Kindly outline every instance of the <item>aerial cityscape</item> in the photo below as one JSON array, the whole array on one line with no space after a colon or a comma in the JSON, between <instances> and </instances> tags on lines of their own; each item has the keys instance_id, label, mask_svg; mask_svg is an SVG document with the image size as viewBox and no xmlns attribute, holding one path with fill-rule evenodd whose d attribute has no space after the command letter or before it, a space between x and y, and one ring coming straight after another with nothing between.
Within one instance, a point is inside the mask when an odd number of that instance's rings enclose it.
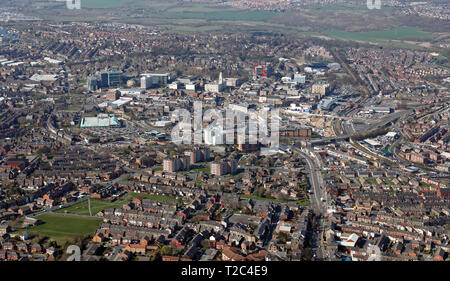
<instances>
[{"instance_id":1,"label":"aerial cityscape","mask_svg":"<svg viewBox=\"0 0 450 281\"><path fill-rule=\"evenodd\" d=\"M0 5L0 261L250 261L449 261L450 243L450 2L442 0L303 0L1 0ZM266 275L268 268L252 268L252 275Z\"/></svg>"}]
</instances>

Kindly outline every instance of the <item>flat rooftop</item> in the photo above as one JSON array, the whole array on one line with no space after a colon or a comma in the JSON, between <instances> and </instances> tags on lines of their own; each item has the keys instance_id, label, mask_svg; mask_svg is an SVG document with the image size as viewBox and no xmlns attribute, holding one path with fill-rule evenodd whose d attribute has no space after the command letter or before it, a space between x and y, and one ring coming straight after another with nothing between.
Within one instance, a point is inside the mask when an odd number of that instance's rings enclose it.
<instances>
[{"instance_id":1,"label":"flat rooftop","mask_svg":"<svg viewBox=\"0 0 450 281\"><path fill-rule=\"evenodd\" d=\"M119 125L118 119L114 115L100 114L96 117L83 117L81 121L80 127L104 127L115 126Z\"/></svg>"}]
</instances>

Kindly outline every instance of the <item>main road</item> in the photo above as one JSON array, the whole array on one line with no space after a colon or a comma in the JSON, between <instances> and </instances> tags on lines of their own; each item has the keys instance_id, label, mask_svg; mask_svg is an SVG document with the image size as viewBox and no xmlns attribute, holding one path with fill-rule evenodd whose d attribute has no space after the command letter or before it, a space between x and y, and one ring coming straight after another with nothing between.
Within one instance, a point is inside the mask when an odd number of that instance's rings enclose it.
<instances>
[{"instance_id":1,"label":"main road","mask_svg":"<svg viewBox=\"0 0 450 281\"><path fill-rule=\"evenodd\" d=\"M322 194L323 186L323 180L321 172L321 168L314 158L310 155L308 151L297 148L299 147L292 146L291 149L296 152L303 156L305 160L308 167L309 172L309 176L312 194L311 199L312 206L318 210L319 212L323 212L326 208L324 207L325 203L320 200L321 197L324 198Z\"/></svg>"},{"instance_id":2,"label":"main road","mask_svg":"<svg viewBox=\"0 0 450 281\"><path fill-rule=\"evenodd\" d=\"M322 240L324 230L322 220L323 215L327 212L327 197L324 191L324 183L321 166L318 159L314 157L312 153L306 149L300 149L295 146L291 146L292 151L296 152L303 156L305 160L308 167L309 172L310 190L313 194L310 194L311 206L316 212L316 214L318 229L311 229L315 235L313 235L313 250L315 253L315 259L321 260L326 257L323 251Z\"/></svg>"}]
</instances>

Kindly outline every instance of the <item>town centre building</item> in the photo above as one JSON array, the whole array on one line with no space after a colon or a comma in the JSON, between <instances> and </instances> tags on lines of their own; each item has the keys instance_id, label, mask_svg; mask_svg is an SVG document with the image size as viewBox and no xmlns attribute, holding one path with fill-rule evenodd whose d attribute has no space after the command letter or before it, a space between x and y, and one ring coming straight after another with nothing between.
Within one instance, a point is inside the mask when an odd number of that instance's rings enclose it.
<instances>
[{"instance_id":1,"label":"town centre building","mask_svg":"<svg viewBox=\"0 0 450 281\"><path fill-rule=\"evenodd\" d=\"M80 127L84 128L95 127L105 127L118 126L120 125L118 120L116 116L112 115L104 114L100 114L96 116L98 117L86 117L82 118L81 122Z\"/></svg>"}]
</instances>

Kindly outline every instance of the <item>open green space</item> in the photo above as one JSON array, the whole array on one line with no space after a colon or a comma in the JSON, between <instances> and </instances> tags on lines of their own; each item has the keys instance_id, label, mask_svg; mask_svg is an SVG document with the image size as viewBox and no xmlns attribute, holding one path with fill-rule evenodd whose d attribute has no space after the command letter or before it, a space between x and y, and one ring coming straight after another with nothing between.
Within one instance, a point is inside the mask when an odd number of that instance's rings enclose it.
<instances>
[{"instance_id":1,"label":"open green space","mask_svg":"<svg viewBox=\"0 0 450 281\"><path fill-rule=\"evenodd\" d=\"M179 171L176 173L188 174L192 173L196 173L203 172L209 174L211 173L210 165L209 164L205 164L207 165L196 167L198 168L193 168L188 171Z\"/></svg>"},{"instance_id":2,"label":"open green space","mask_svg":"<svg viewBox=\"0 0 450 281\"><path fill-rule=\"evenodd\" d=\"M360 41L381 42L385 42L386 40L419 39L424 39L431 38L434 36L427 32L422 32L419 28L409 27L398 27L388 30L373 31L361 32L349 32L333 29L324 30L323 33L329 36L338 38L343 39L355 40Z\"/></svg>"},{"instance_id":3,"label":"open green space","mask_svg":"<svg viewBox=\"0 0 450 281\"><path fill-rule=\"evenodd\" d=\"M134 0L89 0L85 1L81 0L81 8L106 8L104 9L111 8L115 8L122 7L127 4L133 4Z\"/></svg>"},{"instance_id":4,"label":"open green space","mask_svg":"<svg viewBox=\"0 0 450 281\"><path fill-rule=\"evenodd\" d=\"M366 11L368 10L367 5L363 4L364 5L346 4L328 4L322 5L318 4L310 5L306 5L304 8L315 10L334 11ZM390 7L385 6L381 6L381 9L386 9Z\"/></svg>"},{"instance_id":5,"label":"open green space","mask_svg":"<svg viewBox=\"0 0 450 281\"><path fill-rule=\"evenodd\" d=\"M373 185L377 184L376 179L372 178L366 178L365 180L368 184L372 184Z\"/></svg>"},{"instance_id":6,"label":"open green space","mask_svg":"<svg viewBox=\"0 0 450 281\"><path fill-rule=\"evenodd\" d=\"M13 2L17 7L23 7L24 11L45 20L56 21L117 22L155 26L166 32L195 33L204 32L273 32L305 37L313 36L318 37L324 36L338 39L374 43L388 47L414 49L423 50L432 48L439 42L422 42L436 38L441 38L445 40L448 29L445 24L441 24L432 19L422 18L415 21L410 19L406 16L399 16L394 8L382 5L382 9L367 9L366 3L356 4L337 3L321 5L316 4L304 6L299 10L289 9L281 11L269 11L242 9L225 5L217 2L209 2L166 0L91 0L82 1L82 10L68 10L65 3L53 2L36 2L31 5L25 0L3 0L6 6ZM444 65L448 64L447 60L440 58L435 61Z\"/></svg>"},{"instance_id":7,"label":"open green space","mask_svg":"<svg viewBox=\"0 0 450 281\"><path fill-rule=\"evenodd\" d=\"M181 200L176 198L164 195L151 194L145 193L139 193L129 192L121 199L113 202L110 200L95 199L91 199L91 205L92 215L94 215L101 211L106 209L117 208L121 208L125 204L131 201L136 198L141 199L148 199L155 200L159 202L171 202L180 203ZM89 215L88 201L84 201L62 209L55 211L58 213L66 213L80 215Z\"/></svg>"},{"instance_id":8,"label":"open green space","mask_svg":"<svg viewBox=\"0 0 450 281\"><path fill-rule=\"evenodd\" d=\"M113 208L120 208L124 203L124 201L118 201L112 202L108 200L95 199L91 199L91 205L92 215L94 215L103 210ZM89 215L88 204L88 200L81 202L66 208L55 211L58 213L67 213L81 215Z\"/></svg>"},{"instance_id":9,"label":"open green space","mask_svg":"<svg viewBox=\"0 0 450 281\"><path fill-rule=\"evenodd\" d=\"M221 11L199 12L174 12L170 11L161 13L161 15L171 18L178 19L196 19L219 20L233 20L250 21L265 20L270 18L279 14L281 12L267 11Z\"/></svg>"},{"instance_id":10,"label":"open green space","mask_svg":"<svg viewBox=\"0 0 450 281\"><path fill-rule=\"evenodd\" d=\"M54 240L59 244L72 239L77 236L82 236L93 235L97 229L102 219L94 218L86 218L66 216L54 215L40 215L35 218L43 222L39 225L28 230L32 234L37 234L42 236L46 236Z\"/></svg>"},{"instance_id":11,"label":"open green space","mask_svg":"<svg viewBox=\"0 0 450 281\"><path fill-rule=\"evenodd\" d=\"M208 12L227 11L234 11L237 9L236 8L211 5L206 4L202 3L183 3L183 5L176 5L169 7L171 8L166 9L171 12Z\"/></svg>"}]
</instances>

